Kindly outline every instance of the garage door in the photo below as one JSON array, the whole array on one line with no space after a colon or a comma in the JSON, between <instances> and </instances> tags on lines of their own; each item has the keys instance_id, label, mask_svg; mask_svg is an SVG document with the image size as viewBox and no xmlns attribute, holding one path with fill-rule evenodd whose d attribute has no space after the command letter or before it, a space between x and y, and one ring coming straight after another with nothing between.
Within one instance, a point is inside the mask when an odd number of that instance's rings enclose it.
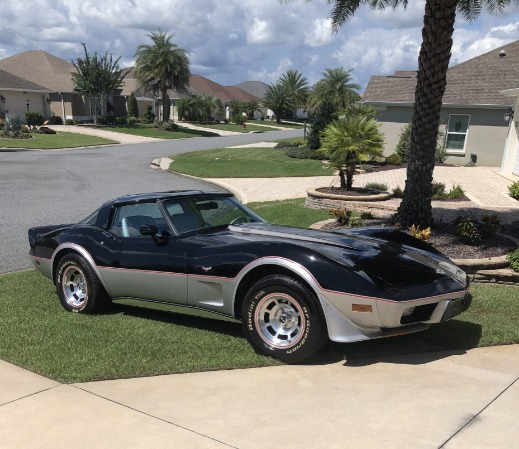
<instances>
[{"instance_id":1,"label":"garage door","mask_svg":"<svg viewBox=\"0 0 519 449\"><path fill-rule=\"evenodd\" d=\"M519 143L516 149L515 159L514 163L514 167L512 171L512 173L519 176Z\"/></svg>"}]
</instances>

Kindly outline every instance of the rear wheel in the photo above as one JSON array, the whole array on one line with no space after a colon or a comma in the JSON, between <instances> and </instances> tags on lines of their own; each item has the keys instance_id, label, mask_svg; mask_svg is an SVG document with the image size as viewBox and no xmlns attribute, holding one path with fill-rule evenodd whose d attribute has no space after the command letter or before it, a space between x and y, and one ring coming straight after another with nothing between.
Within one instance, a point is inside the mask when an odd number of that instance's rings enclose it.
<instances>
[{"instance_id":1,"label":"rear wheel","mask_svg":"<svg viewBox=\"0 0 519 449\"><path fill-rule=\"evenodd\" d=\"M315 354L327 341L327 328L323 312L317 298L313 292L297 280L284 275L270 275L260 280L252 286L246 295L242 308L241 316L243 328L248 340L259 352L276 357L288 363L299 363Z\"/></svg>"},{"instance_id":2,"label":"rear wheel","mask_svg":"<svg viewBox=\"0 0 519 449\"><path fill-rule=\"evenodd\" d=\"M92 268L84 258L78 254L68 254L61 259L58 265L57 269L55 282L59 298L62 305L67 311L82 313L95 313L103 311L110 305L111 301Z\"/></svg>"}]
</instances>

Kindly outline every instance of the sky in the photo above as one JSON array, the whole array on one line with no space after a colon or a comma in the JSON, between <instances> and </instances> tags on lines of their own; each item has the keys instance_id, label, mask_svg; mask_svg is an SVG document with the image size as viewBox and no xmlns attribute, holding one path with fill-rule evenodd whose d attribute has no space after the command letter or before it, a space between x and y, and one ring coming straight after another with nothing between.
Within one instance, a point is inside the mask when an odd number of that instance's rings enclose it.
<instances>
[{"instance_id":1,"label":"sky","mask_svg":"<svg viewBox=\"0 0 519 449\"><path fill-rule=\"evenodd\" d=\"M352 71L353 80L361 85L362 93L371 75L390 75L396 70L416 70L420 46L425 0L410 0L407 9L375 11L363 6L335 35L331 31L329 17L331 8L326 0L297 0L281 3L277 0L59 0L3 0L0 17L0 59L29 50L43 50L69 61L83 56L82 42L86 44L89 52L108 53L120 58L121 67L132 66L137 45L152 43L147 35L158 30L174 34L173 42L190 53L191 71L224 85L234 85L247 80L259 80L271 85L290 69L298 69L311 85L318 81L326 68L342 67ZM483 13L477 21L469 24L458 15L454 32L451 66L519 39L519 6L513 6L497 16Z\"/></svg>"}]
</instances>

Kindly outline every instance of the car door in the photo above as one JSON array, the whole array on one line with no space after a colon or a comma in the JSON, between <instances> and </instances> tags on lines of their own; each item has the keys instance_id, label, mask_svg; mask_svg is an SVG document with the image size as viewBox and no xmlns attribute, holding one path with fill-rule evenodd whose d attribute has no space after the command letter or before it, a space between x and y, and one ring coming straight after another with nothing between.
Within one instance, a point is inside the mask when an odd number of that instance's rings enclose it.
<instances>
[{"instance_id":1,"label":"car door","mask_svg":"<svg viewBox=\"0 0 519 449\"><path fill-rule=\"evenodd\" d=\"M111 221L107 230L99 231L95 257L109 294L114 298L128 297L182 304L187 303L187 272L186 255L182 245L172 231L158 202L152 202L116 205L111 215ZM139 228L144 225L156 226L158 231L156 235L140 235Z\"/></svg>"}]
</instances>

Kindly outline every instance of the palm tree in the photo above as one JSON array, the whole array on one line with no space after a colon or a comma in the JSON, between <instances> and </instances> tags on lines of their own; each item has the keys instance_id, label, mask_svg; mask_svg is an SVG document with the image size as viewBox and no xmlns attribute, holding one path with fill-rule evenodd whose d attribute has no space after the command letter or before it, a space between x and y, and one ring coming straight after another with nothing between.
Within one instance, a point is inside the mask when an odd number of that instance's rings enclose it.
<instances>
[{"instance_id":1,"label":"palm tree","mask_svg":"<svg viewBox=\"0 0 519 449\"><path fill-rule=\"evenodd\" d=\"M291 95L295 110L293 115L296 115L298 107L305 107L308 98L309 90L307 79L297 70L288 70L286 74L282 75L279 81L282 84L287 88Z\"/></svg>"},{"instance_id":2,"label":"palm tree","mask_svg":"<svg viewBox=\"0 0 519 449\"><path fill-rule=\"evenodd\" d=\"M284 117L288 112L292 110L295 105L291 94L286 85L279 82L269 86L264 95L262 102L263 106L272 110L276 118L277 123L281 123L281 117Z\"/></svg>"},{"instance_id":3,"label":"palm tree","mask_svg":"<svg viewBox=\"0 0 519 449\"><path fill-rule=\"evenodd\" d=\"M343 109L353 102L360 100L360 96L357 91L360 89L360 85L352 82L351 70L346 70L341 67L337 68L327 68L323 74L323 78L314 85L309 100L309 109L314 110L320 106L325 101L332 103L339 109Z\"/></svg>"},{"instance_id":4,"label":"palm tree","mask_svg":"<svg viewBox=\"0 0 519 449\"><path fill-rule=\"evenodd\" d=\"M146 35L152 39L153 45L139 45L136 52L136 76L140 85L146 90L155 94L160 93L162 99L163 113L163 117L167 120L169 117L170 106L167 94L168 89L184 89L189 83L190 72L189 65L189 55L184 49L180 48L171 41L173 34L164 33L159 30L159 32Z\"/></svg>"},{"instance_id":5,"label":"palm tree","mask_svg":"<svg viewBox=\"0 0 519 449\"><path fill-rule=\"evenodd\" d=\"M418 62L418 72L412 123L410 156L407 167L407 177L403 200L397 212L397 219L402 225L409 226L413 224L428 227L432 222L432 210L431 205L434 159L442 100L446 85L446 75L450 59L456 11L470 21L475 20L484 8L491 13L500 12L510 4L519 5L519 0L426 0L422 41ZM326 0L333 5L331 16L333 32L337 32L344 23L364 4L373 8L384 9L387 5L394 9L398 6L406 7L409 0ZM280 0L284 2L289 2L294 0Z\"/></svg>"},{"instance_id":6,"label":"palm tree","mask_svg":"<svg viewBox=\"0 0 519 449\"><path fill-rule=\"evenodd\" d=\"M352 186L355 167L360 161L366 161L382 155L384 141L383 136L379 128L380 124L372 117L361 114L352 114L337 120L329 124L324 131L321 142L322 146L319 151L330 159L330 164L334 167L339 170L341 189L351 190Z\"/></svg>"}]
</instances>

